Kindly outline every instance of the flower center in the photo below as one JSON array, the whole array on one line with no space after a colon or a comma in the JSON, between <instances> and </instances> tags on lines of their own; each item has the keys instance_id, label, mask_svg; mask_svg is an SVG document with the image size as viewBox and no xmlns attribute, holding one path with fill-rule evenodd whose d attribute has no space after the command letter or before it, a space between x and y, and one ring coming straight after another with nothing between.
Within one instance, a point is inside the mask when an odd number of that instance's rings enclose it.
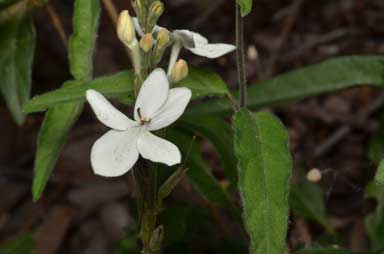
<instances>
[{"instance_id":1,"label":"flower center","mask_svg":"<svg viewBox=\"0 0 384 254\"><path fill-rule=\"evenodd\" d=\"M141 125L145 125L149 123L151 120L152 119L148 119L142 116L141 114L141 110L139 107L137 110L138 115L140 119L140 123Z\"/></svg>"}]
</instances>

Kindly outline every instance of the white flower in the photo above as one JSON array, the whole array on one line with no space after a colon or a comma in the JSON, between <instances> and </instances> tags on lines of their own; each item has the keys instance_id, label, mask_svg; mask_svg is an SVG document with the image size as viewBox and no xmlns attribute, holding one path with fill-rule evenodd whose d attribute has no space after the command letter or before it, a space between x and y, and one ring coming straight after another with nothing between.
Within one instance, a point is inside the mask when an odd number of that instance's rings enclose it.
<instances>
[{"instance_id":1,"label":"white flower","mask_svg":"<svg viewBox=\"0 0 384 254\"><path fill-rule=\"evenodd\" d=\"M208 39L198 33L191 31L183 29L184 30L174 30L171 35L174 42L172 49L171 55L168 68L168 76L172 71L173 67L177 60L181 48L183 47L195 54L201 56L206 57L211 59L220 57L236 49L235 45L221 43L217 43L213 44L209 43ZM133 23L137 32L140 36L144 35L142 31L138 22L137 18L132 18ZM155 32L164 27L155 26L153 31Z\"/></svg>"},{"instance_id":2,"label":"white flower","mask_svg":"<svg viewBox=\"0 0 384 254\"><path fill-rule=\"evenodd\" d=\"M181 155L179 149L173 144L168 141L154 135L149 131L155 131L163 128L175 122L183 113L191 98L191 91L187 88L177 88L169 89L169 84L168 77L162 69L155 69L144 82L141 88L136 101L134 109L134 120L130 119L118 110L102 95L93 89L86 92L86 97L97 117L104 124L112 129L96 141L92 148L91 155L91 162L93 169L96 174L108 177L114 177L123 175L131 169L138 159L140 154L143 158L156 162L163 163L170 166L180 163L181 159Z\"/></svg>"}]
</instances>

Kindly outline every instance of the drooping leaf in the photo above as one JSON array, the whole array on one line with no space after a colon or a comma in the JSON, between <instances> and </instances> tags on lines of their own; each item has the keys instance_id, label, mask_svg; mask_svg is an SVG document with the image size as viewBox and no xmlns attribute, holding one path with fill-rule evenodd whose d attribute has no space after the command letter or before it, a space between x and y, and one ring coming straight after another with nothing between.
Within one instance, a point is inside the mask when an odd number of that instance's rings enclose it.
<instances>
[{"instance_id":1,"label":"drooping leaf","mask_svg":"<svg viewBox=\"0 0 384 254\"><path fill-rule=\"evenodd\" d=\"M228 206L230 203L229 197L227 193L219 183L212 173L210 168L207 164L203 159L201 154L201 150L195 140L192 144L192 137L185 134L185 133L178 131L169 129L167 132L168 139L177 145L183 152L183 159L186 160L186 168L188 168L187 175L191 182L198 191L208 200L214 204L223 207Z\"/></svg>"},{"instance_id":2,"label":"drooping leaf","mask_svg":"<svg viewBox=\"0 0 384 254\"><path fill-rule=\"evenodd\" d=\"M32 190L33 194L33 198L36 202L40 197L54 168L56 162L65 143L68 134L81 112L83 107L83 101L70 102L51 107L46 114L38 136L36 157L35 159L34 176ZM81 86L82 82L92 79L92 59L98 25L99 14L100 12L99 0L76 0L75 4L73 24L75 33L70 39L69 47L70 55L70 68L76 81L68 82L63 85L63 89L68 89Z\"/></svg>"},{"instance_id":3,"label":"drooping leaf","mask_svg":"<svg viewBox=\"0 0 384 254\"><path fill-rule=\"evenodd\" d=\"M373 198L377 200L377 204L375 212L369 215L365 219L365 225L369 240L371 244L371 248L375 250L384 250L384 244L383 240L384 230L384 186L373 182L366 187L365 193L366 197Z\"/></svg>"},{"instance_id":4,"label":"drooping leaf","mask_svg":"<svg viewBox=\"0 0 384 254\"><path fill-rule=\"evenodd\" d=\"M225 174L228 178L232 186L237 186L237 161L234 155L233 146L233 132L231 128L229 123L217 117L211 116L204 116L204 118L191 116L192 117L183 117L179 122L182 128L185 128L206 138L210 141L215 148L219 154L220 158L223 163L223 167Z\"/></svg>"},{"instance_id":5,"label":"drooping leaf","mask_svg":"<svg viewBox=\"0 0 384 254\"><path fill-rule=\"evenodd\" d=\"M33 184L32 189L34 201L37 201L41 196L45 188L49 178L52 173L56 162L65 143L67 136L73 125L76 121L83 108L83 103L69 103L58 105L53 108L49 109L45 116L44 120L40 129L37 144L37 148L35 160Z\"/></svg>"},{"instance_id":6,"label":"drooping leaf","mask_svg":"<svg viewBox=\"0 0 384 254\"><path fill-rule=\"evenodd\" d=\"M133 105L133 90L134 74L130 71L123 71L112 75L101 77L85 83L79 87L63 88L35 97L27 103L23 109L24 111L29 113L43 111L57 104L73 101L79 101L84 100L84 96L87 89L94 89L100 92L110 98L124 98L122 101L127 104ZM175 85L177 87L189 87L192 91L193 99L197 99L209 96L223 96L228 94L224 81L215 73L208 71L192 68L190 73L186 79Z\"/></svg>"},{"instance_id":7,"label":"drooping leaf","mask_svg":"<svg viewBox=\"0 0 384 254\"><path fill-rule=\"evenodd\" d=\"M100 13L100 4L99 0L77 0L75 3L75 9L73 17L73 30L74 30L69 42L69 56L71 75L77 80L89 80L92 76L93 63L92 63L93 53L95 46Z\"/></svg>"},{"instance_id":8,"label":"drooping leaf","mask_svg":"<svg viewBox=\"0 0 384 254\"><path fill-rule=\"evenodd\" d=\"M359 85L370 85L380 87L384 86L384 57L380 56L349 56L347 57L339 57L328 60L321 63L291 71L287 73L279 75L269 80L265 81L249 86L247 93L247 104L250 109L258 109L264 106L268 106L306 98L329 92L335 91L348 88ZM189 114L197 114L220 113L231 112L232 108L228 100L218 99L201 105L197 105L189 110Z\"/></svg>"},{"instance_id":9,"label":"drooping leaf","mask_svg":"<svg viewBox=\"0 0 384 254\"><path fill-rule=\"evenodd\" d=\"M314 183L310 182L306 179L304 175L300 175L298 181L292 188L290 194L290 206L296 216L302 217L308 220L312 220L322 225L326 228L328 232L333 232L333 229L327 221L326 218L326 211L324 203L324 197L323 192L319 186Z\"/></svg>"},{"instance_id":10,"label":"drooping leaf","mask_svg":"<svg viewBox=\"0 0 384 254\"><path fill-rule=\"evenodd\" d=\"M35 32L33 27L31 18L21 14L19 14L0 25L0 89L2 94L13 117L17 124L21 125L23 123L25 116L22 111L22 106L29 98L31 83L31 76L35 45Z\"/></svg>"},{"instance_id":11,"label":"drooping leaf","mask_svg":"<svg viewBox=\"0 0 384 254\"><path fill-rule=\"evenodd\" d=\"M5 254L33 254L34 244L33 237L29 234L25 234L27 235L23 235L12 241L4 243L5 244L0 245L0 253Z\"/></svg>"},{"instance_id":12,"label":"drooping leaf","mask_svg":"<svg viewBox=\"0 0 384 254\"><path fill-rule=\"evenodd\" d=\"M234 138L235 153L239 162L238 166L239 174L239 187L243 205L243 215L246 229L251 239L250 253L255 254L283 254L285 247L285 240L288 222L288 204L289 180L291 172L291 159L288 147L288 138L285 130L280 121L270 114L266 113L261 113L253 114L246 109L242 109L233 116L233 126L235 133L235 140Z\"/></svg>"}]
</instances>

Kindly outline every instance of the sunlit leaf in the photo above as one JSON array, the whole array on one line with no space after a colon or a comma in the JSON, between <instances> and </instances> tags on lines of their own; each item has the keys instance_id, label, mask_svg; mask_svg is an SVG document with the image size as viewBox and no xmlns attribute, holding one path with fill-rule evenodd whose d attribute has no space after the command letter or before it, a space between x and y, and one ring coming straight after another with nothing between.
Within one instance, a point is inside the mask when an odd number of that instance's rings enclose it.
<instances>
[{"instance_id":1,"label":"sunlit leaf","mask_svg":"<svg viewBox=\"0 0 384 254\"><path fill-rule=\"evenodd\" d=\"M34 244L33 237L29 234L25 235L23 235L14 240L5 243L1 245L0 246L0 253L5 254L33 254Z\"/></svg>"},{"instance_id":2,"label":"sunlit leaf","mask_svg":"<svg viewBox=\"0 0 384 254\"><path fill-rule=\"evenodd\" d=\"M285 241L288 223L288 204L289 180L291 172L291 159L288 147L288 138L285 129L282 125L279 120L272 115L267 113L261 113L253 114L246 109L242 109L233 116L233 127L235 131L235 153L239 162L239 188L242 199L245 227L251 239L250 253L255 254L283 254L285 247Z\"/></svg>"}]
</instances>

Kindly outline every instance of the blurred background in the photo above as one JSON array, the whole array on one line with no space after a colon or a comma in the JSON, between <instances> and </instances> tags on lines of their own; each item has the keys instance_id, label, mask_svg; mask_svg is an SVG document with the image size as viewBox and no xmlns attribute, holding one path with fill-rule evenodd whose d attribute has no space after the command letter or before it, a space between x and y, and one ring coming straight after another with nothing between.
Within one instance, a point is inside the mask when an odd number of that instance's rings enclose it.
<instances>
[{"instance_id":1,"label":"blurred background","mask_svg":"<svg viewBox=\"0 0 384 254\"><path fill-rule=\"evenodd\" d=\"M71 133L43 197L37 204L32 202L31 187L36 138L44 114L31 114L20 129L13 121L4 103L0 98L0 242L17 241L25 247L22 253L27 253L32 238L36 254L59 253L90 253L94 254L122 253L133 248L136 238L128 233L137 230L134 185L129 179L106 179L94 175L89 162L90 147L107 129L97 121L88 105ZM299 181L300 175L312 169L320 169L322 180L312 184L314 196L309 198L310 206L318 211L325 210L327 221L325 226L292 212L287 239L287 249L294 250L300 247L323 243L330 246L335 243L352 251L366 250L369 245L364 226L364 217L375 209L375 202L364 198L364 190L375 174L377 163L384 153L384 145L377 141L384 138L384 131L380 131L384 117L383 112L384 94L375 88L363 87L343 91L266 109L278 115L289 131L291 152L295 163L293 182ZM252 14L245 19L245 34L247 49L247 70L249 83L254 84L280 73L340 55L375 55L384 53L384 0L255 0ZM167 201L167 210L160 216L167 228L165 253L247 253L247 239L240 220L232 217L228 210L216 207L208 202L185 179ZM37 44L33 73L32 96L59 88L64 81L71 79L68 68L66 44L64 40L72 33L72 20L73 0L51 0L48 5L36 11L33 16L37 33ZM170 28L184 28L199 32L214 42L235 43L235 20L234 1L222 0L165 0L165 12L160 21L161 25ZM95 59L95 77L130 68L129 61L122 45L117 38L114 25L103 6ZM213 61L192 55L183 50L182 57L191 65L198 65L217 71L232 89L236 89L236 69L234 53ZM222 185L227 185L216 156L208 143L203 143L204 156ZM131 9L129 0L113 0L118 10ZM58 18L63 26L62 34L58 33L53 21ZM327 234L334 229L339 234ZM234 194L233 199L238 201L238 197Z\"/></svg>"}]
</instances>

